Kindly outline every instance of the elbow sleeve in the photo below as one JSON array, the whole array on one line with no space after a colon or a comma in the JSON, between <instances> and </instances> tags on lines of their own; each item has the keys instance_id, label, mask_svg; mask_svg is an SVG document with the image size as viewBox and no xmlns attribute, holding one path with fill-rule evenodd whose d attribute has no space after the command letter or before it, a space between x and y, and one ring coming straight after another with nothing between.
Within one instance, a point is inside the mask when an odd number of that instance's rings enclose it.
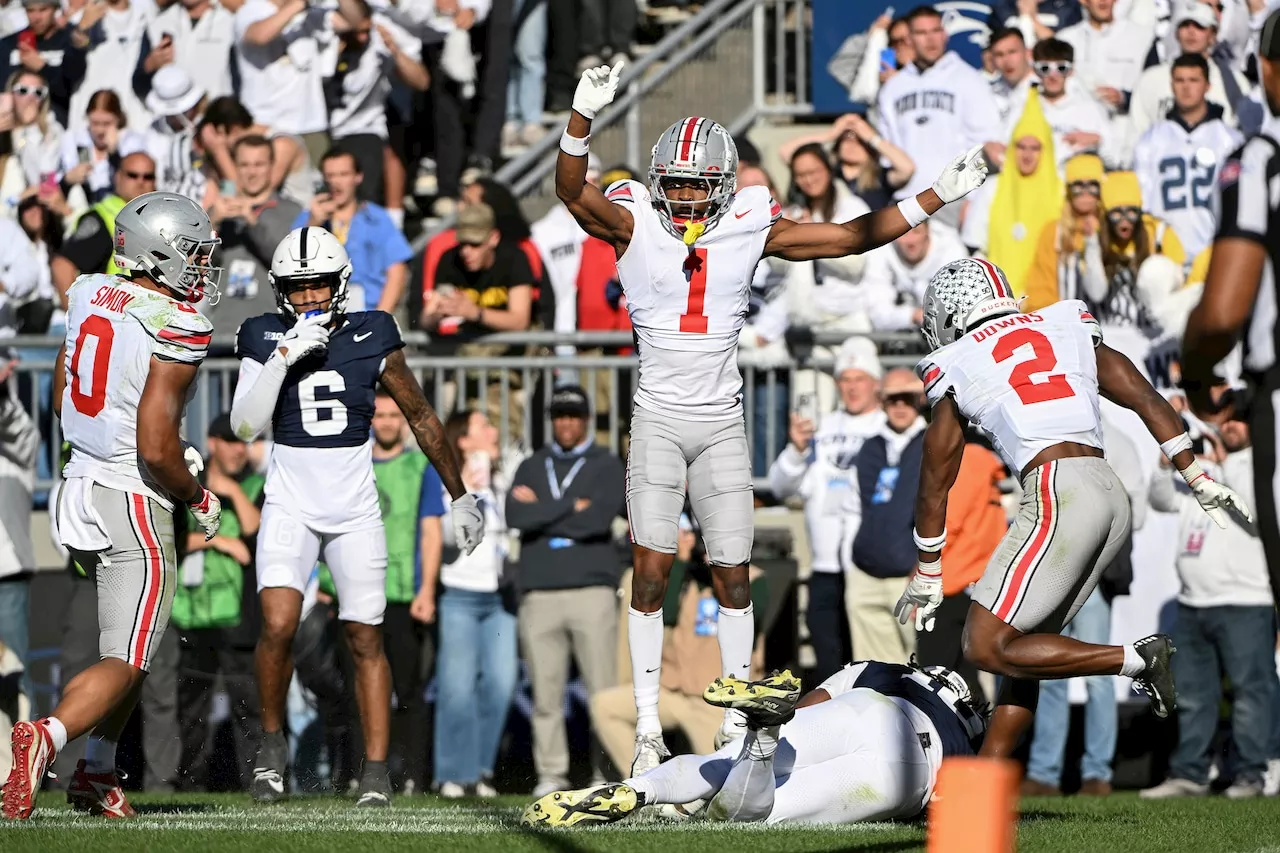
<instances>
[{"instance_id":1,"label":"elbow sleeve","mask_svg":"<svg viewBox=\"0 0 1280 853\"><path fill-rule=\"evenodd\" d=\"M263 433L270 424L287 370L283 358L273 354L264 365L247 360L242 362L241 373L231 410L232 427L238 437L249 442ZM256 369L249 367L250 363L256 365Z\"/></svg>"}]
</instances>

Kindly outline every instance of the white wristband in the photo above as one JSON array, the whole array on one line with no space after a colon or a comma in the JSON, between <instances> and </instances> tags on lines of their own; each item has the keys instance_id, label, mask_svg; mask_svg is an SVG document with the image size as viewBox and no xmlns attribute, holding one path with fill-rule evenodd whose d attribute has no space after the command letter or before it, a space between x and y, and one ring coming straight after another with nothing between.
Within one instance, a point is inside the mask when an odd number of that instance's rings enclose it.
<instances>
[{"instance_id":1,"label":"white wristband","mask_svg":"<svg viewBox=\"0 0 1280 853\"><path fill-rule=\"evenodd\" d=\"M562 134L560 145L560 149L571 156L587 156L589 149L589 144L590 136L583 138L579 138L571 136L566 129Z\"/></svg>"},{"instance_id":2,"label":"white wristband","mask_svg":"<svg viewBox=\"0 0 1280 853\"><path fill-rule=\"evenodd\" d=\"M1193 460L1191 464L1179 471L1182 476L1189 486L1193 486L1196 481L1202 478L1207 480L1210 479L1197 460Z\"/></svg>"},{"instance_id":3,"label":"white wristband","mask_svg":"<svg viewBox=\"0 0 1280 853\"><path fill-rule=\"evenodd\" d=\"M1188 433L1185 432L1160 444L1160 448L1166 457L1171 461L1176 454L1182 451L1191 449L1193 445L1192 441Z\"/></svg>"},{"instance_id":4,"label":"white wristband","mask_svg":"<svg viewBox=\"0 0 1280 853\"><path fill-rule=\"evenodd\" d=\"M915 227L929 218L929 214L925 212L915 196L912 196L897 203L898 210L902 213L910 228Z\"/></svg>"},{"instance_id":5,"label":"white wristband","mask_svg":"<svg viewBox=\"0 0 1280 853\"><path fill-rule=\"evenodd\" d=\"M923 577L932 579L941 577L942 573L941 568L941 559L930 563L918 562L917 574Z\"/></svg>"},{"instance_id":6,"label":"white wristband","mask_svg":"<svg viewBox=\"0 0 1280 853\"><path fill-rule=\"evenodd\" d=\"M945 544L947 535L945 528L943 532L938 536L934 537L922 537L913 527L913 537L916 545L919 550L926 553L936 553L940 552Z\"/></svg>"}]
</instances>

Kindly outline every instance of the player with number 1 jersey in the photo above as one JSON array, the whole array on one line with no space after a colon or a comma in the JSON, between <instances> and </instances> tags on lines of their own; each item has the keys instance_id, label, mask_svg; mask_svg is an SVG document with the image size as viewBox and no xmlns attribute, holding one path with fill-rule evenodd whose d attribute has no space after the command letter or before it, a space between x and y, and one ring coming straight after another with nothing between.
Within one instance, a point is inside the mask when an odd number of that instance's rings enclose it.
<instances>
[{"instance_id":1,"label":"player with number 1 jersey","mask_svg":"<svg viewBox=\"0 0 1280 853\"><path fill-rule=\"evenodd\" d=\"M575 93L571 118L562 138L556 174L557 195L586 232L611 244L616 252L619 279L627 300L640 362L628 464L627 502L635 569L628 628L637 707L637 736L632 775L648 770L667 755L657 715L663 624L661 608L677 544L678 521L687 493L705 543L719 605L717 631L724 675L746 681L755 634L747 573L753 538L752 476L742 408L742 380L736 362L738 339L747 314L749 286L762 255L801 261L863 253L895 239L938 210L981 185L987 171L979 147L955 157L933 187L897 205L842 223L798 223L782 218L780 205L764 187L736 188L738 157L733 139L721 125L705 117L687 117L670 126L654 144L647 182L619 181L603 192L585 181L591 119L613 99L623 66L586 70ZM723 742L745 732L741 713L729 709L717 741Z\"/></svg>"},{"instance_id":2,"label":"player with number 1 jersey","mask_svg":"<svg viewBox=\"0 0 1280 853\"><path fill-rule=\"evenodd\" d=\"M981 754L1007 758L1034 717L1040 679L1112 674L1130 676L1150 694L1156 715L1164 717L1174 708L1175 696L1170 657L1175 650L1166 635L1154 635L1125 646L1092 645L1060 634L1093 591L1103 569L1114 559L1130 531L1130 507L1125 489L1104 458L1099 393L1139 415L1212 519L1225 528L1228 508L1248 520L1248 510L1237 494L1210 479L1197 462L1178 414L1125 357L1103 344L1101 329L1082 301L1065 300L1033 313L1020 313L1005 274L989 261L967 258L945 265L931 280L924 298L923 334L932 351L917 366L933 413L926 434L915 515L919 567L894 611L904 624L914 614L917 630L931 630L942 598L941 552L946 540L947 495L959 471L968 422L985 429L1012 471L1019 472L1024 492L1017 517L991 559L973 594L962 641L966 658L977 667L1006 677Z\"/></svg>"},{"instance_id":3,"label":"player with number 1 jersey","mask_svg":"<svg viewBox=\"0 0 1280 853\"><path fill-rule=\"evenodd\" d=\"M461 484L459 461L404 358L402 340L392 316L382 311L344 313L351 263L343 245L323 227L302 227L289 233L275 251L269 275L281 311L246 320L236 335L241 367L231 414L233 430L246 441L272 427L274 443L267 474L255 563L264 622L255 655L264 739L255 763L251 794L259 801L276 801L286 794L288 749L283 733L286 693L292 672L292 644L301 614L303 594L320 556L329 566L337 592L339 613L353 656L366 755L357 806L389 806L391 791L386 762L389 739L391 688L381 629L386 602L387 549L373 472L371 425L379 383L394 398L453 499L452 512L459 548L469 554L483 537L483 520L474 499Z\"/></svg>"}]
</instances>

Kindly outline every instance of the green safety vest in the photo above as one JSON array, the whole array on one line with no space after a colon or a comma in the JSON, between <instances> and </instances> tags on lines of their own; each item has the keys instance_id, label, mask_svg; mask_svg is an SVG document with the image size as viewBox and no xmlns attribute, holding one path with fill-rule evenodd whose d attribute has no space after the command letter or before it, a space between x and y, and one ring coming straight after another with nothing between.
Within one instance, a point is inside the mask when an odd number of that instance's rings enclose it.
<instances>
[{"instance_id":1,"label":"green safety vest","mask_svg":"<svg viewBox=\"0 0 1280 853\"><path fill-rule=\"evenodd\" d=\"M388 603L408 604L412 601L417 591L416 558L419 523L418 512L423 478L428 462L426 455L411 449L407 449L394 458L383 461L375 461L373 466L381 514L384 524L387 553L387 566L385 588ZM328 567L320 562L319 590L336 598L336 590Z\"/></svg>"},{"instance_id":2,"label":"green safety vest","mask_svg":"<svg viewBox=\"0 0 1280 853\"><path fill-rule=\"evenodd\" d=\"M91 206L82 216L92 213L97 213L102 220L107 230L108 238L112 241L114 250L115 234L114 224L116 217L127 203L117 195L111 194ZM109 258L105 273L117 276L125 271L114 263L114 252ZM83 270L82 272L98 272L93 270Z\"/></svg>"},{"instance_id":3,"label":"green safety vest","mask_svg":"<svg viewBox=\"0 0 1280 853\"><path fill-rule=\"evenodd\" d=\"M203 580L198 586L189 587L182 583L182 566L178 572L178 584L173 600L171 621L182 630L235 627L240 623L245 569L233 558L211 548L203 549ZM230 502L223 503L219 535L237 539L241 537L241 525ZM251 474L239 483L249 501L256 503L262 493L265 481L260 474ZM188 529L196 529L194 519L188 512Z\"/></svg>"}]
</instances>

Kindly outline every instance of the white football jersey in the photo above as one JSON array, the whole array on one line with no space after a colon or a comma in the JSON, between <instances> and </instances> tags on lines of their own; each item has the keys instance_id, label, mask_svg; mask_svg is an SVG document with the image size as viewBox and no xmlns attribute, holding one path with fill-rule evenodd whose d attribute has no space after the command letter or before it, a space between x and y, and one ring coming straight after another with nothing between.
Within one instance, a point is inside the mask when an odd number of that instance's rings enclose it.
<instances>
[{"instance_id":1,"label":"white football jersey","mask_svg":"<svg viewBox=\"0 0 1280 853\"><path fill-rule=\"evenodd\" d=\"M1221 108L1214 105L1211 117L1191 128L1170 112L1170 117L1152 124L1140 138L1134 148L1134 169L1141 186L1144 211L1166 221L1174 230L1186 250L1188 262L1212 243L1217 224L1213 206L1213 196L1219 169L1231 153L1243 143L1243 135L1222 121Z\"/></svg>"},{"instance_id":2,"label":"white football jersey","mask_svg":"<svg viewBox=\"0 0 1280 853\"><path fill-rule=\"evenodd\" d=\"M1067 441L1103 449L1095 348L1103 337L1098 323L1080 300L1064 300L1033 313L1005 315L994 319L925 357L916 367L932 406L950 393L964 416L990 433L995 447L1013 471L1021 472L1042 449Z\"/></svg>"},{"instance_id":3,"label":"white football jersey","mask_svg":"<svg viewBox=\"0 0 1280 853\"><path fill-rule=\"evenodd\" d=\"M781 216L781 208L765 187L751 186L737 192L724 216L690 247L667 231L652 204L648 189L637 181L621 181L608 188L607 198L631 211L635 223L630 245L616 264L638 346L640 364L635 403L638 408L681 419L705 421L730 419L742 414L742 379L737 364L738 339L746 317L750 286L771 227Z\"/></svg>"},{"instance_id":4,"label":"white football jersey","mask_svg":"<svg viewBox=\"0 0 1280 853\"><path fill-rule=\"evenodd\" d=\"M138 458L136 415L153 357L197 366L206 356L212 333L212 323L193 306L115 275L92 274L79 277L68 291L64 369L67 383L62 397L61 429L72 450L64 477L86 477L108 488L147 495L171 508L171 497L156 484Z\"/></svg>"}]
</instances>

